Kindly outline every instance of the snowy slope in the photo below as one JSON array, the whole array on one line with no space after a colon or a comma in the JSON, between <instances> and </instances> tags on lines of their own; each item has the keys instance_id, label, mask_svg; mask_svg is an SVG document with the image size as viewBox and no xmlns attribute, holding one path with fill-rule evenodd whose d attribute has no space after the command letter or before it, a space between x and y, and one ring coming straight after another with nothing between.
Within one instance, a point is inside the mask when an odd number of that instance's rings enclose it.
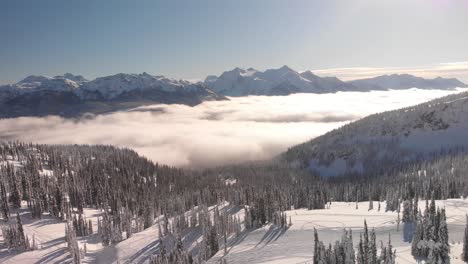
<instances>
[{"instance_id":1,"label":"snowy slope","mask_svg":"<svg viewBox=\"0 0 468 264\"><path fill-rule=\"evenodd\" d=\"M428 154L468 147L468 92L462 92L415 106L373 115L367 117L337 129L303 144L291 148L280 157L294 166L304 167L318 172L324 176L333 176L352 172L363 173L381 172L386 168L394 167Z\"/></svg>"},{"instance_id":2,"label":"snowy slope","mask_svg":"<svg viewBox=\"0 0 468 264\"><path fill-rule=\"evenodd\" d=\"M12 214L20 213L25 233L30 239L34 236L38 249L31 251L24 251L8 250L3 243L3 238L0 231L0 263L9 263L13 264L18 263L65 263L70 261L64 234L65 234L65 222L46 214L40 219L35 219L31 218L30 213L25 204L23 207ZM79 239L80 247L83 248L85 243L90 254L96 248L101 248L97 233L87 237ZM93 229L97 231L97 220L100 213L97 209L85 208L84 213L87 219L93 221ZM15 223L14 216L9 223ZM89 256L85 260L90 258Z\"/></svg>"},{"instance_id":3,"label":"snowy slope","mask_svg":"<svg viewBox=\"0 0 468 264\"><path fill-rule=\"evenodd\" d=\"M87 220L91 220L93 223L94 234L84 237L78 238L82 249L86 243L87 253L81 262L86 263L148 263L151 256L158 253L160 249L158 223L161 218L155 220L154 225L141 232L135 233L131 237L120 242L106 247L102 246L100 237L97 233L98 227L97 228L98 219L103 213L99 210L88 208L84 208L84 213ZM30 238L34 235L39 249L31 251L10 251L4 246L2 234L0 231L0 263L6 263L10 264L19 263L68 263L70 260L66 242L64 237L65 229L65 222L45 214L42 219L32 219L26 205L19 210L22 219L25 232ZM184 246L196 255L198 243L201 243L202 238L201 233L201 227L187 229L183 235ZM165 245L169 245L169 240L174 239L172 236L168 236L164 238ZM227 205L222 205L218 207L220 210L233 208ZM243 217L243 210L239 210L234 214ZM211 212L215 209L211 206L210 210ZM14 219L9 222L15 223ZM230 240L235 240L232 236ZM190 211L186 213L190 215Z\"/></svg>"},{"instance_id":4,"label":"snowy slope","mask_svg":"<svg viewBox=\"0 0 468 264\"><path fill-rule=\"evenodd\" d=\"M321 240L327 243L333 242L341 237L343 228L349 228L353 229L354 247L358 244L359 235L362 230L364 219L368 224L369 228L375 228L378 241L386 242L390 233L392 239L392 243L397 251L397 263L407 264L416 262L410 252L411 243L403 241L402 223L397 230L397 212L385 212L385 202L381 202L381 211L377 210L376 202L374 202L374 210L368 211L368 202L361 202L356 210L356 203L332 202L330 209L316 210L308 210L302 209L287 211L288 216L291 216L292 226L287 229L279 229L270 225L243 233L238 237L232 236L228 242L228 254L224 256L224 249L220 250L208 263L217 263L222 257L226 258L228 263L304 263L312 260L313 248L313 228L317 229ZM59 263L66 262L69 258L64 237L65 223L46 216L42 219L31 219L25 209L21 211L26 234L35 236L39 246L38 250L24 252L10 251L1 246L3 238L0 236L0 263ZM159 250L157 221L154 226L135 234L130 238L119 243L103 248L97 234L79 239L82 247L86 242L87 254L82 263L147 263L150 256ZM437 206L446 208L451 248L451 264L464 263L459 260L461 252L462 235L465 227L465 216L468 212L468 201L461 199L452 199L444 201L436 201ZM200 230L188 230L184 235L185 246L194 250L200 238ZM100 214L98 210L85 208L86 219L91 219L95 225ZM420 201L419 208L424 209L424 201ZM243 209L238 214L242 217ZM93 230L98 230L96 225Z\"/></svg>"},{"instance_id":5,"label":"snowy slope","mask_svg":"<svg viewBox=\"0 0 468 264\"><path fill-rule=\"evenodd\" d=\"M332 202L330 209L316 210L307 210L303 209L287 211L288 216L291 216L292 226L287 229L279 229L269 226L254 230L238 239L235 243L231 244L228 250L228 254L224 256L224 251L220 250L208 263L214 264L225 258L229 264L260 263L284 264L295 263L312 263L314 245L313 228L317 229L319 238L328 244L340 239L344 228L351 228L353 232L354 248L358 245L359 235L363 230L363 220L367 221L369 228L376 228L377 242L381 241L385 244L388 240L388 235L391 234L392 244L396 250L398 264L408 264L417 263L410 253L411 243L403 241L402 224L397 228L397 220L398 216L396 212L385 212L385 202L381 202L381 210L368 210L369 202L360 202L357 210L355 203ZM468 212L468 200L454 199L443 201L436 201L437 206L446 208L449 231L449 238L451 249L451 264L463 263L460 259L463 233L465 226L465 216ZM420 201L419 206L423 210L426 202Z\"/></svg>"}]
</instances>

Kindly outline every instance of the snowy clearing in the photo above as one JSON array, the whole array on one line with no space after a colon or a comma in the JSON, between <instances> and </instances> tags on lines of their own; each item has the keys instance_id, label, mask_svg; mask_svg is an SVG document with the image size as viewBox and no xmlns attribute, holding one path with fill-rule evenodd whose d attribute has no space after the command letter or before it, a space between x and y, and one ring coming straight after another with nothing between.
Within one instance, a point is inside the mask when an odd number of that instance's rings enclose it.
<instances>
[{"instance_id":1,"label":"snowy clearing","mask_svg":"<svg viewBox=\"0 0 468 264\"><path fill-rule=\"evenodd\" d=\"M360 202L357 211L355 203L333 202L330 209L314 210L307 210L303 209L287 211L292 220L292 226L286 230L268 226L255 230L240 238L228 248L228 253L225 257L228 264L263 263L274 263L278 264L295 263L312 263L314 245L313 236L313 229L317 228L320 239L327 243L340 239L344 228L351 228L353 232L354 247L356 247L359 240L359 235L363 228L363 221L366 220L370 229L375 228L377 237L377 242L381 241L385 244L388 240L389 233L397 255L397 263L417 263L411 254L411 242L403 242L403 224L397 229L398 212L385 212L385 202L381 202L381 210L378 211L377 203L374 201L374 210L368 211L369 202ZM437 206L446 208L449 231L449 239L451 246L451 264L464 263L459 259L462 249L462 238L465 226L465 216L468 212L468 200L454 199L443 201L436 201ZM207 263L217 263L225 255L222 249ZM425 206L425 201L421 201L418 206L423 210Z\"/></svg>"}]
</instances>

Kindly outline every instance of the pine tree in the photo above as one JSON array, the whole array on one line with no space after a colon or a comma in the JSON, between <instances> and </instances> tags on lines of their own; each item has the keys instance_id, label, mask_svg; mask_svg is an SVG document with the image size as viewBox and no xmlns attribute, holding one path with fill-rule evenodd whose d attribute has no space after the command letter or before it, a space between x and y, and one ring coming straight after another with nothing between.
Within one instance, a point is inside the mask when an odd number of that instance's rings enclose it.
<instances>
[{"instance_id":1,"label":"pine tree","mask_svg":"<svg viewBox=\"0 0 468 264\"><path fill-rule=\"evenodd\" d=\"M363 257L364 263L369 263L369 237L368 228L366 220L364 220L364 233L363 250Z\"/></svg>"},{"instance_id":2,"label":"pine tree","mask_svg":"<svg viewBox=\"0 0 468 264\"><path fill-rule=\"evenodd\" d=\"M419 210L419 200L418 196L415 196L414 199L413 206L413 210L412 214L414 218L414 219L412 220L417 221L418 214Z\"/></svg>"},{"instance_id":3,"label":"pine tree","mask_svg":"<svg viewBox=\"0 0 468 264\"><path fill-rule=\"evenodd\" d=\"M319 250L320 252L319 244L320 242L318 236L317 230L314 227L314 251L313 260L313 264L319 264ZM468 220L468 215L467 218ZM468 221L467 222L468 224Z\"/></svg>"},{"instance_id":4,"label":"pine tree","mask_svg":"<svg viewBox=\"0 0 468 264\"><path fill-rule=\"evenodd\" d=\"M411 250L413 256L417 258L421 257L422 256L421 251L419 247L419 243L424 239L424 229L422 217L418 217L419 219L416 225L416 229L413 236ZM421 215L420 211L419 214L420 215Z\"/></svg>"},{"instance_id":5,"label":"pine tree","mask_svg":"<svg viewBox=\"0 0 468 264\"><path fill-rule=\"evenodd\" d=\"M449 256L450 248L447 223L446 222L445 209L442 209L440 214L438 228L437 227L438 233L438 239L440 247L439 248L439 253L441 258L444 263L448 262L450 258Z\"/></svg>"},{"instance_id":6,"label":"pine tree","mask_svg":"<svg viewBox=\"0 0 468 264\"><path fill-rule=\"evenodd\" d=\"M1 205L0 203L1 211L2 215L4 220L9 220L10 214L8 203L7 192L5 186L3 182L0 182L0 197Z\"/></svg>"},{"instance_id":7,"label":"pine tree","mask_svg":"<svg viewBox=\"0 0 468 264\"><path fill-rule=\"evenodd\" d=\"M468 215L466 215L466 223L464 235L463 242L463 246L462 259L464 262L468 262Z\"/></svg>"},{"instance_id":8,"label":"pine tree","mask_svg":"<svg viewBox=\"0 0 468 264\"><path fill-rule=\"evenodd\" d=\"M371 264L377 264L377 253L376 236L374 228L371 232L371 238L369 242L369 248L368 257L369 255L368 263Z\"/></svg>"},{"instance_id":9,"label":"pine tree","mask_svg":"<svg viewBox=\"0 0 468 264\"><path fill-rule=\"evenodd\" d=\"M358 248L357 263L360 264L368 264L365 262L364 249L364 243L362 238L362 234L361 233Z\"/></svg>"},{"instance_id":10,"label":"pine tree","mask_svg":"<svg viewBox=\"0 0 468 264\"><path fill-rule=\"evenodd\" d=\"M68 220L65 227L65 231L67 244L68 249L72 259L72 263L75 264L81 264L81 259L82 255L79 248L78 243L76 236L76 230L74 230L74 228L73 223L69 220Z\"/></svg>"},{"instance_id":11,"label":"pine tree","mask_svg":"<svg viewBox=\"0 0 468 264\"><path fill-rule=\"evenodd\" d=\"M391 237L389 233L389 239L388 243L386 247L382 247L381 251L381 255L379 261L382 264L395 264L395 258L396 256L391 243Z\"/></svg>"},{"instance_id":12,"label":"pine tree","mask_svg":"<svg viewBox=\"0 0 468 264\"><path fill-rule=\"evenodd\" d=\"M408 242L412 241L413 235L414 233L415 223L417 216L417 210L415 214L414 212L414 208L413 204L412 199L408 200L405 200L403 204L403 214L402 218L403 226L403 235L404 241Z\"/></svg>"},{"instance_id":13,"label":"pine tree","mask_svg":"<svg viewBox=\"0 0 468 264\"><path fill-rule=\"evenodd\" d=\"M18 212L16 218L17 224L18 238L19 238L18 242L21 248L22 246L25 250L27 248L26 245L26 239L22 223L21 218Z\"/></svg>"},{"instance_id":14,"label":"pine tree","mask_svg":"<svg viewBox=\"0 0 468 264\"><path fill-rule=\"evenodd\" d=\"M355 264L356 259L354 250L353 246L352 235L352 231L344 229L342 236L341 241L336 241L333 247L331 243L327 249L322 241L319 241L317 232L314 228L314 251L313 264L325 264L329 263L344 264Z\"/></svg>"},{"instance_id":15,"label":"pine tree","mask_svg":"<svg viewBox=\"0 0 468 264\"><path fill-rule=\"evenodd\" d=\"M88 224L88 234L91 235L93 234L93 228L92 221L93 220L89 219Z\"/></svg>"},{"instance_id":16,"label":"pine tree","mask_svg":"<svg viewBox=\"0 0 468 264\"><path fill-rule=\"evenodd\" d=\"M18 186L16 182L16 179L14 179L13 188L12 192L10 196L10 200L12 203L14 208L20 208L21 206L21 194L20 194Z\"/></svg>"}]
</instances>

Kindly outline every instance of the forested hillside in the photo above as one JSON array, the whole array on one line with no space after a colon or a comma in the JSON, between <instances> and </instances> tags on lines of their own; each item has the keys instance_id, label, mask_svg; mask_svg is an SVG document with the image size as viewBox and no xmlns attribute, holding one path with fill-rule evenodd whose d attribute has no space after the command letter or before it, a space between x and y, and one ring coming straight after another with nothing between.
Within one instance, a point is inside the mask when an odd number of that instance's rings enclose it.
<instances>
[{"instance_id":1,"label":"forested hillside","mask_svg":"<svg viewBox=\"0 0 468 264\"><path fill-rule=\"evenodd\" d=\"M322 178L306 171L268 162L217 168L203 171L183 170L153 163L128 149L120 149L109 146L59 145L36 145L15 142L1 144L1 176L1 213L6 225L3 229L3 240L9 248L18 250L37 249L40 242L30 233L17 229L21 222L44 218L54 219L65 224L69 252L77 264L86 257L86 246L92 237L105 247L115 245L148 228L157 226L160 231L154 241L165 241L148 253L145 259L154 263L164 263L169 259L179 259L182 263L203 262L244 232L272 224L281 228L292 224L284 212L288 210L303 208L310 210L327 208L327 204L338 201L353 202L366 201L385 202L385 211L399 211L404 201L457 198L468 195L467 177L468 167L468 155L462 151L440 154L427 161L417 161L402 167L391 168L384 174L372 176L345 175L340 177ZM86 217L90 209L100 211L96 217ZM187 234L194 236L192 245L187 247ZM243 213L237 214L240 209Z\"/></svg>"},{"instance_id":2,"label":"forested hillside","mask_svg":"<svg viewBox=\"0 0 468 264\"><path fill-rule=\"evenodd\" d=\"M468 92L463 92L438 99L414 106L372 115L334 130L310 141L288 149L279 159L286 162L292 166L311 170L323 176L337 176L345 174L384 174L393 169L415 161L426 161L455 152L464 152L468 147Z\"/></svg>"}]
</instances>

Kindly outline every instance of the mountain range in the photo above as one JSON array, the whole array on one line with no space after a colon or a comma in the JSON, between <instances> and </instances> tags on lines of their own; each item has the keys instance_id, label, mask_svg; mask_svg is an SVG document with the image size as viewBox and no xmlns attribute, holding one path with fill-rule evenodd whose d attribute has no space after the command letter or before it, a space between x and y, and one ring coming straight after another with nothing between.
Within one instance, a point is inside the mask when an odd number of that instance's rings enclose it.
<instances>
[{"instance_id":1,"label":"mountain range","mask_svg":"<svg viewBox=\"0 0 468 264\"><path fill-rule=\"evenodd\" d=\"M360 89L350 84L344 82L334 77L320 77L309 71L301 73L297 72L286 66L277 69L270 69L262 72L251 68L246 70L238 68L222 73L219 77L213 76L209 76L205 81L206 85L215 92L221 94L229 96L264 95L286 95L294 93L331 93L339 91L356 91Z\"/></svg>"},{"instance_id":2,"label":"mountain range","mask_svg":"<svg viewBox=\"0 0 468 264\"><path fill-rule=\"evenodd\" d=\"M154 76L146 73L138 74L119 74L88 80L82 76L68 73L50 78L43 76L29 76L15 84L0 86L0 118L31 116L59 115L66 117L77 117L87 113L100 114L129 109L144 105L161 103L166 104L182 104L193 106L209 100L228 100L227 95L232 97L254 95L287 95L295 93L333 93L343 91L356 91L365 92L373 90L404 89L412 88L427 89L449 89L468 86L456 79L437 78L433 79L426 79L406 74L385 75L373 78L345 82L335 77L319 77L310 71L298 72L286 66L276 69L261 71L250 68L246 70L238 68L223 73L219 76L209 76L202 82L193 83L188 81L171 79L163 76Z\"/></svg>"},{"instance_id":3,"label":"mountain range","mask_svg":"<svg viewBox=\"0 0 468 264\"><path fill-rule=\"evenodd\" d=\"M0 86L0 117L36 116L57 115L68 117L73 117L88 113L99 114L133 108L144 105L160 103L169 104L184 104L192 106L208 100L227 100L227 98L214 93L202 83L192 83L187 81L170 79L160 76L154 76L146 73L138 74L117 74L112 76L102 77L89 81L81 76L76 76L68 73L64 75L51 78L40 76L29 76L17 83L12 85Z\"/></svg>"},{"instance_id":4,"label":"mountain range","mask_svg":"<svg viewBox=\"0 0 468 264\"><path fill-rule=\"evenodd\" d=\"M210 76L205 79L205 84L215 92L223 95L230 96L265 95L286 95L294 93L333 93L341 91L363 91L416 88L425 89L450 89L458 87L468 87L467 85L456 79L448 79L439 77L434 79L426 79L406 74L397 74L380 76L373 78L344 82L335 77L320 77L314 74L310 71L300 72L295 71L287 66L284 66L278 69L271 69L264 71L260 71L250 68L246 70L238 68L222 73L219 77L215 76Z\"/></svg>"}]
</instances>

